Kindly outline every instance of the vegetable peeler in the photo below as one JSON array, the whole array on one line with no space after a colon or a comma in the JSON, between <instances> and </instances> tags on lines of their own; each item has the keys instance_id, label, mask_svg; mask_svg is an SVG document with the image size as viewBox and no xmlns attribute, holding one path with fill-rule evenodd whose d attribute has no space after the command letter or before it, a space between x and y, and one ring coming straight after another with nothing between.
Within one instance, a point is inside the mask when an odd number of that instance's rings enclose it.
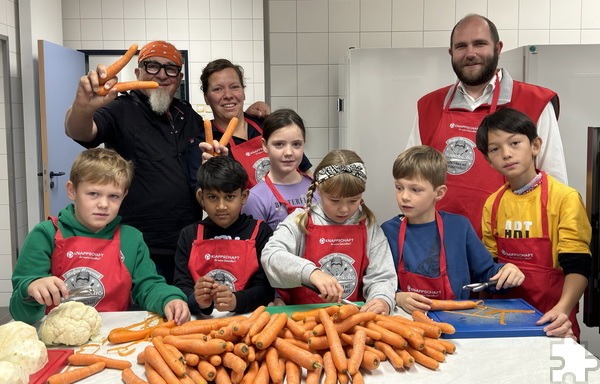
<instances>
[{"instance_id":1,"label":"vegetable peeler","mask_svg":"<svg viewBox=\"0 0 600 384\"><path fill-rule=\"evenodd\" d=\"M62 297L60 298L60 302L62 303L70 301L83 301L87 299L99 296L92 287L86 287L78 287L70 289L68 298ZM35 298L31 296L24 299L25 302L36 302Z\"/></svg>"},{"instance_id":2,"label":"vegetable peeler","mask_svg":"<svg viewBox=\"0 0 600 384\"><path fill-rule=\"evenodd\" d=\"M469 290L473 292L478 292L482 291L491 286L497 285L498 281L496 278L496 280L492 280L482 283L474 283L465 285L461 288L464 290Z\"/></svg>"},{"instance_id":3,"label":"vegetable peeler","mask_svg":"<svg viewBox=\"0 0 600 384\"><path fill-rule=\"evenodd\" d=\"M320 294L320 291L313 285L309 283L302 283L302 287L303 286L309 289L318 294ZM354 302L351 301L346 299L342 299L341 302L344 304L351 305L355 306L360 307L359 305Z\"/></svg>"}]
</instances>

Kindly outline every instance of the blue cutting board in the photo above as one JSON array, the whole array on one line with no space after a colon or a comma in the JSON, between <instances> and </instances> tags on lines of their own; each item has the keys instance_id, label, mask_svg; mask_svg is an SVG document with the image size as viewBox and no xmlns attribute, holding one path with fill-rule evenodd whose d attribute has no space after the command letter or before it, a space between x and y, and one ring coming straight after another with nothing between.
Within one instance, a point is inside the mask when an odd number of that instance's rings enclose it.
<instances>
[{"instance_id":1,"label":"blue cutting board","mask_svg":"<svg viewBox=\"0 0 600 384\"><path fill-rule=\"evenodd\" d=\"M484 309L476 309L453 311L432 311L428 312L428 316L436 321L450 323L455 327L456 333L447 335L443 333L443 338L485 338L508 337L543 336L546 334L542 331L544 325L539 326L535 324L544 314L522 299L486 299L479 305L492 309L534 310L534 313L505 313L504 325L500 323L500 314L486 314Z\"/></svg>"}]
</instances>

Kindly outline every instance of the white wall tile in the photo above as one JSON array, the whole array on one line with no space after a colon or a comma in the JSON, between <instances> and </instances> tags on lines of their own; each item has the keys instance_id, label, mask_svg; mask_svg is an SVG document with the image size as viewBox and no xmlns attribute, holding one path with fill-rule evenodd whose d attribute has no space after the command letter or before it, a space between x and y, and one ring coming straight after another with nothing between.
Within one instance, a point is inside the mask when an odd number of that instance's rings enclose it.
<instances>
[{"instance_id":1,"label":"white wall tile","mask_svg":"<svg viewBox=\"0 0 600 384\"><path fill-rule=\"evenodd\" d=\"M298 111L298 98L296 97L271 97L271 106L272 110L280 109L281 108L290 108L296 111Z\"/></svg>"},{"instance_id":2,"label":"white wall tile","mask_svg":"<svg viewBox=\"0 0 600 384\"><path fill-rule=\"evenodd\" d=\"M600 28L600 3L596 0L582 0L582 7L581 28L584 29L596 28Z\"/></svg>"},{"instance_id":3,"label":"white wall tile","mask_svg":"<svg viewBox=\"0 0 600 384\"><path fill-rule=\"evenodd\" d=\"M342 32L355 32L360 30L360 5L358 0L329 0L329 10L328 14L329 22L329 33Z\"/></svg>"},{"instance_id":4,"label":"white wall tile","mask_svg":"<svg viewBox=\"0 0 600 384\"><path fill-rule=\"evenodd\" d=\"M329 19L328 14L328 2L321 0L298 0L297 5L297 32L327 32Z\"/></svg>"},{"instance_id":5,"label":"white wall tile","mask_svg":"<svg viewBox=\"0 0 600 384\"><path fill-rule=\"evenodd\" d=\"M81 32L80 23L79 19L63 19L63 39L68 40L81 40Z\"/></svg>"},{"instance_id":6,"label":"white wall tile","mask_svg":"<svg viewBox=\"0 0 600 384\"><path fill-rule=\"evenodd\" d=\"M188 2L188 12L189 18L200 19L206 19L210 18L209 10L210 4L210 0L192 0Z\"/></svg>"},{"instance_id":7,"label":"white wall tile","mask_svg":"<svg viewBox=\"0 0 600 384\"><path fill-rule=\"evenodd\" d=\"M122 18L118 19L110 19L102 18L102 40L123 40L124 34L124 23Z\"/></svg>"},{"instance_id":8,"label":"white wall tile","mask_svg":"<svg viewBox=\"0 0 600 384\"><path fill-rule=\"evenodd\" d=\"M253 48L253 41L235 41L235 40L231 42L232 48L232 57L235 62L250 62L254 59Z\"/></svg>"},{"instance_id":9,"label":"white wall tile","mask_svg":"<svg viewBox=\"0 0 600 384\"><path fill-rule=\"evenodd\" d=\"M273 97L284 96L297 96L298 92L298 82L297 67L294 65L275 65L271 67L270 79L271 81L271 94Z\"/></svg>"},{"instance_id":10,"label":"white wall tile","mask_svg":"<svg viewBox=\"0 0 600 384\"><path fill-rule=\"evenodd\" d=\"M297 47L298 51L297 56L297 60L298 64L324 64L328 63L328 37L327 33L297 33Z\"/></svg>"},{"instance_id":11,"label":"white wall tile","mask_svg":"<svg viewBox=\"0 0 600 384\"><path fill-rule=\"evenodd\" d=\"M423 32L392 32L392 47L397 48L419 47L423 47ZM449 36L448 38L448 45L449 43Z\"/></svg>"},{"instance_id":12,"label":"white wall tile","mask_svg":"<svg viewBox=\"0 0 600 384\"><path fill-rule=\"evenodd\" d=\"M253 16L253 0L231 0L231 16L233 19L242 18L247 19L245 18L251 19Z\"/></svg>"},{"instance_id":13,"label":"white wall tile","mask_svg":"<svg viewBox=\"0 0 600 384\"><path fill-rule=\"evenodd\" d=\"M252 14L253 18L263 19L264 17L264 13L263 0L253 0L252 5L253 3Z\"/></svg>"},{"instance_id":14,"label":"white wall tile","mask_svg":"<svg viewBox=\"0 0 600 384\"><path fill-rule=\"evenodd\" d=\"M305 144L305 154L311 158L323 158L329 151L329 130L326 128L318 128L306 127L306 134L307 140ZM313 167L316 167L318 163L313 163ZM300 114L304 119L304 117L300 112ZM306 126L306 119L305 124Z\"/></svg>"},{"instance_id":15,"label":"white wall tile","mask_svg":"<svg viewBox=\"0 0 600 384\"><path fill-rule=\"evenodd\" d=\"M391 48L391 32L360 32L360 48Z\"/></svg>"},{"instance_id":16,"label":"white wall tile","mask_svg":"<svg viewBox=\"0 0 600 384\"><path fill-rule=\"evenodd\" d=\"M231 31L232 40L253 40L253 23L251 19L233 19L231 22Z\"/></svg>"},{"instance_id":17,"label":"white wall tile","mask_svg":"<svg viewBox=\"0 0 600 384\"><path fill-rule=\"evenodd\" d=\"M529 0L519 2L519 29L548 29L550 25L550 3L546 0Z\"/></svg>"},{"instance_id":18,"label":"white wall tile","mask_svg":"<svg viewBox=\"0 0 600 384\"><path fill-rule=\"evenodd\" d=\"M391 0L370 0L360 2L360 32L386 31L390 31L392 24L392 4Z\"/></svg>"},{"instance_id":19,"label":"white wall tile","mask_svg":"<svg viewBox=\"0 0 600 384\"><path fill-rule=\"evenodd\" d=\"M264 24L263 20L258 20L254 19L256 20L252 20L252 39L254 40L258 40L263 41L264 39L264 28L263 24Z\"/></svg>"},{"instance_id":20,"label":"white wall tile","mask_svg":"<svg viewBox=\"0 0 600 384\"><path fill-rule=\"evenodd\" d=\"M110 50L119 50L124 49L124 44L123 40L103 40L103 49Z\"/></svg>"},{"instance_id":21,"label":"white wall tile","mask_svg":"<svg viewBox=\"0 0 600 384\"><path fill-rule=\"evenodd\" d=\"M183 19L173 19L169 18L167 21L167 36L169 41L176 40L190 40L189 29L189 21L187 18Z\"/></svg>"},{"instance_id":22,"label":"white wall tile","mask_svg":"<svg viewBox=\"0 0 600 384\"><path fill-rule=\"evenodd\" d=\"M339 125L339 113L337 109L337 105L338 97L336 96L329 96L329 104L328 108L329 112L329 150L333 149L338 147L339 139L339 131L337 128Z\"/></svg>"},{"instance_id":23,"label":"white wall tile","mask_svg":"<svg viewBox=\"0 0 600 384\"><path fill-rule=\"evenodd\" d=\"M3 180L8 180L8 173L7 154L5 153L0 153L0 179ZM0 204L4 204L8 203L8 191L2 191L3 193L2 192L3 197L0 197Z\"/></svg>"},{"instance_id":24,"label":"white wall tile","mask_svg":"<svg viewBox=\"0 0 600 384\"><path fill-rule=\"evenodd\" d=\"M0 306L9 306L10 299L12 290L11 292L0 293Z\"/></svg>"},{"instance_id":25,"label":"white wall tile","mask_svg":"<svg viewBox=\"0 0 600 384\"><path fill-rule=\"evenodd\" d=\"M328 65L300 65L298 68L298 96L327 96L329 91L328 86Z\"/></svg>"},{"instance_id":26,"label":"white wall tile","mask_svg":"<svg viewBox=\"0 0 600 384\"><path fill-rule=\"evenodd\" d=\"M424 30L428 31L451 30L455 24L455 0L424 0Z\"/></svg>"},{"instance_id":27,"label":"white wall tile","mask_svg":"<svg viewBox=\"0 0 600 384\"><path fill-rule=\"evenodd\" d=\"M185 18L186 20L189 16L188 11L188 0L168 0L167 5L167 18L172 19L180 19ZM196 0L191 0L192 2Z\"/></svg>"},{"instance_id":28,"label":"white wall tile","mask_svg":"<svg viewBox=\"0 0 600 384\"><path fill-rule=\"evenodd\" d=\"M231 35L232 27L232 20L228 19L210 19L211 33L211 40L231 40L232 34Z\"/></svg>"},{"instance_id":29,"label":"white wall tile","mask_svg":"<svg viewBox=\"0 0 600 384\"><path fill-rule=\"evenodd\" d=\"M271 64L275 65L282 64L296 64L297 60L296 49L296 35L292 33L272 33L270 37L270 46Z\"/></svg>"},{"instance_id":30,"label":"white wall tile","mask_svg":"<svg viewBox=\"0 0 600 384\"><path fill-rule=\"evenodd\" d=\"M81 40L96 40L100 39L103 35L102 30L102 19L81 19Z\"/></svg>"},{"instance_id":31,"label":"white wall tile","mask_svg":"<svg viewBox=\"0 0 600 384\"><path fill-rule=\"evenodd\" d=\"M253 55L255 62L264 62L265 57L264 52L264 42L262 41L254 41L252 42L253 48Z\"/></svg>"},{"instance_id":32,"label":"white wall tile","mask_svg":"<svg viewBox=\"0 0 600 384\"><path fill-rule=\"evenodd\" d=\"M211 40L210 22L206 19L189 19L189 30L190 40Z\"/></svg>"},{"instance_id":33,"label":"white wall tile","mask_svg":"<svg viewBox=\"0 0 600 384\"><path fill-rule=\"evenodd\" d=\"M141 42L147 41L146 34L146 19L124 19L124 37L125 41L135 41L142 46Z\"/></svg>"},{"instance_id":34,"label":"white wall tile","mask_svg":"<svg viewBox=\"0 0 600 384\"><path fill-rule=\"evenodd\" d=\"M102 18L118 18L122 19L124 15L124 7L123 0L101 0L102 13L101 14Z\"/></svg>"},{"instance_id":35,"label":"white wall tile","mask_svg":"<svg viewBox=\"0 0 600 384\"><path fill-rule=\"evenodd\" d=\"M146 18L146 34L148 41L160 40L164 40L166 35L168 37L168 30L167 19L150 18Z\"/></svg>"},{"instance_id":36,"label":"white wall tile","mask_svg":"<svg viewBox=\"0 0 600 384\"><path fill-rule=\"evenodd\" d=\"M211 60L219 58L225 58L229 60L233 60L232 53L232 42L227 40L223 41L211 41Z\"/></svg>"},{"instance_id":37,"label":"white wall tile","mask_svg":"<svg viewBox=\"0 0 600 384\"><path fill-rule=\"evenodd\" d=\"M295 1L271 1L269 4L269 19L270 23L269 27L271 33L286 32L296 32L296 24L297 20L296 3Z\"/></svg>"},{"instance_id":38,"label":"white wall tile","mask_svg":"<svg viewBox=\"0 0 600 384\"><path fill-rule=\"evenodd\" d=\"M339 64L340 60L348 49L351 47L359 48L360 44L360 37L359 33L329 33L329 64Z\"/></svg>"},{"instance_id":39,"label":"white wall tile","mask_svg":"<svg viewBox=\"0 0 600 384\"><path fill-rule=\"evenodd\" d=\"M254 81L257 83L262 83L264 87L265 79L265 67L264 62L259 62L255 61L253 64Z\"/></svg>"},{"instance_id":40,"label":"white wall tile","mask_svg":"<svg viewBox=\"0 0 600 384\"><path fill-rule=\"evenodd\" d=\"M210 15L211 19L214 18L219 18L230 19L232 14L231 11L231 5L230 1L218 0L210 0Z\"/></svg>"},{"instance_id":41,"label":"white wall tile","mask_svg":"<svg viewBox=\"0 0 600 384\"><path fill-rule=\"evenodd\" d=\"M145 6L146 18L166 18L167 12L167 0L145 0Z\"/></svg>"},{"instance_id":42,"label":"white wall tile","mask_svg":"<svg viewBox=\"0 0 600 384\"><path fill-rule=\"evenodd\" d=\"M328 97L298 97L298 107L297 112L303 119L306 127L327 127L328 121ZM322 139L326 140L327 136Z\"/></svg>"},{"instance_id":43,"label":"white wall tile","mask_svg":"<svg viewBox=\"0 0 600 384\"><path fill-rule=\"evenodd\" d=\"M487 1L475 0L456 0L456 6L455 23L461 19L468 14L474 13L480 15L487 16L488 12L488 6Z\"/></svg>"},{"instance_id":44,"label":"white wall tile","mask_svg":"<svg viewBox=\"0 0 600 384\"><path fill-rule=\"evenodd\" d=\"M145 14L146 14L145 10L146 6L144 0L128 0L123 3L123 12L124 18L139 19L145 19Z\"/></svg>"},{"instance_id":45,"label":"white wall tile","mask_svg":"<svg viewBox=\"0 0 600 384\"><path fill-rule=\"evenodd\" d=\"M339 65L335 64L330 64L328 67L329 74L328 75L329 79L329 83L328 87L329 91L329 95L338 95L339 89Z\"/></svg>"},{"instance_id":46,"label":"white wall tile","mask_svg":"<svg viewBox=\"0 0 600 384\"><path fill-rule=\"evenodd\" d=\"M102 10L102 5L100 1L96 1L80 0L80 18L84 19L89 18L101 18Z\"/></svg>"},{"instance_id":47,"label":"white wall tile","mask_svg":"<svg viewBox=\"0 0 600 384\"><path fill-rule=\"evenodd\" d=\"M61 6L63 20L70 18L79 18L80 16L79 11L80 7L79 0L62 0L61 2L62 8ZM0 12L5 14L0 17L0 22L6 22L6 13ZM0 9L4 10L7 2L7 0L0 1L3 6ZM4 19L1 18L4 17Z\"/></svg>"},{"instance_id":48,"label":"white wall tile","mask_svg":"<svg viewBox=\"0 0 600 384\"><path fill-rule=\"evenodd\" d=\"M488 0L488 13L487 17L495 24L498 29L517 29L519 24L519 0Z\"/></svg>"},{"instance_id":49,"label":"white wall tile","mask_svg":"<svg viewBox=\"0 0 600 384\"><path fill-rule=\"evenodd\" d=\"M515 48L519 47L519 31L517 30L502 30L504 31L499 31L500 38L503 43L503 49L504 51Z\"/></svg>"},{"instance_id":50,"label":"white wall tile","mask_svg":"<svg viewBox=\"0 0 600 384\"><path fill-rule=\"evenodd\" d=\"M600 44L600 30L582 30L581 33L581 44Z\"/></svg>"},{"instance_id":51,"label":"white wall tile","mask_svg":"<svg viewBox=\"0 0 600 384\"><path fill-rule=\"evenodd\" d=\"M550 44L581 44L581 32L578 28L577 30L550 30Z\"/></svg>"},{"instance_id":52,"label":"white wall tile","mask_svg":"<svg viewBox=\"0 0 600 384\"><path fill-rule=\"evenodd\" d=\"M519 46L539 44L549 44L549 30L519 30Z\"/></svg>"},{"instance_id":53,"label":"white wall tile","mask_svg":"<svg viewBox=\"0 0 600 384\"><path fill-rule=\"evenodd\" d=\"M190 48L188 52L188 57L190 61L195 62L201 62L208 63L211 59L211 41L190 41Z\"/></svg>"},{"instance_id":54,"label":"white wall tile","mask_svg":"<svg viewBox=\"0 0 600 384\"><path fill-rule=\"evenodd\" d=\"M392 31L422 31L424 22L423 17L424 7L423 0L393 0L392 5Z\"/></svg>"},{"instance_id":55,"label":"white wall tile","mask_svg":"<svg viewBox=\"0 0 600 384\"><path fill-rule=\"evenodd\" d=\"M550 12L550 29L580 29L581 23L581 0L552 0Z\"/></svg>"},{"instance_id":56,"label":"white wall tile","mask_svg":"<svg viewBox=\"0 0 600 384\"><path fill-rule=\"evenodd\" d=\"M8 203L0 203L0 217L5 218L9 218L10 214L10 211ZM0 230L10 230L10 224L8 220L0 220ZM8 195L8 193L5 194Z\"/></svg>"},{"instance_id":57,"label":"white wall tile","mask_svg":"<svg viewBox=\"0 0 600 384\"><path fill-rule=\"evenodd\" d=\"M450 37L451 31L425 31L423 34L423 47L449 47L450 43Z\"/></svg>"}]
</instances>

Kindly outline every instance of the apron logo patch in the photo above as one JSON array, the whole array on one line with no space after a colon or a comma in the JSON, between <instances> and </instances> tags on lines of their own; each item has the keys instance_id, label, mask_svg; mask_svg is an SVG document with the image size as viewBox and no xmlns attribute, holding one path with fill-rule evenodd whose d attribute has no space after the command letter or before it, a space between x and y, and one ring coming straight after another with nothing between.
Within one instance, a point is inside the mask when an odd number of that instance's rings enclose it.
<instances>
[{"instance_id":1,"label":"apron logo patch","mask_svg":"<svg viewBox=\"0 0 600 384\"><path fill-rule=\"evenodd\" d=\"M269 172L270 168L270 161L268 157L264 158L262 158L258 160L253 164L253 168L255 169L255 178L258 182L264 180L265 175Z\"/></svg>"},{"instance_id":2,"label":"apron logo patch","mask_svg":"<svg viewBox=\"0 0 600 384\"><path fill-rule=\"evenodd\" d=\"M319 260L320 269L334 277L338 280L344 291L343 295L344 299L348 297L353 293L356 288L357 282L357 273L353 265L355 261L347 255L340 253L332 253Z\"/></svg>"},{"instance_id":3,"label":"apron logo patch","mask_svg":"<svg viewBox=\"0 0 600 384\"><path fill-rule=\"evenodd\" d=\"M213 278L217 284L221 285L225 285L233 292L235 292L234 282L237 280L233 274L228 271L221 269L216 269L211 271L206 275Z\"/></svg>"},{"instance_id":4,"label":"apron logo patch","mask_svg":"<svg viewBox=\"0 0 600 384\"><path fill-rule=\"evenodd\" d=\"M74 288L88 287L92 288L93 292L90 297L82 300L78 300L89 306L96 306L101 299L105 296L105 289L102 281L103 275L94 269L87 267L78 267L70 270L63 274L67 288L70 290Z\"/></svg>"},{"instance_id":5,"label":"apron logo patch","mask_svg":"<svg viewBox=\"0 0 600 384\"><path fill-rule=\"evenodd\" d=\"M446 146L443 151L443 154L447 160L448 168L448 174L455 175L460 175L465 173L471 169L474 163L476 146L472 140L462 137L455 137L446 141Z\"/></svg>"}]
</instances>

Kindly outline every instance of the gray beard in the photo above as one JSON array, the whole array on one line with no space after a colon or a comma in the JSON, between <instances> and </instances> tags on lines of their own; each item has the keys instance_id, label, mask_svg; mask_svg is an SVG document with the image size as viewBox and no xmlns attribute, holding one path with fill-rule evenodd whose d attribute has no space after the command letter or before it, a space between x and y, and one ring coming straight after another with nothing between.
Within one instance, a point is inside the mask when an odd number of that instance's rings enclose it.
<instances>
[{"instance_id":1,"label":"gray beard","mask_svg":"<svg viewBox=\"0 0 600 384\"><path fill-rule=\"evenodd\" d=\"M149 91L149 100L150 106L153 111L158 114L164 114L168 109L172 101L173 97L170 95L168 90L164 89L157 89Z\"/></svg>"}]
</instances>

